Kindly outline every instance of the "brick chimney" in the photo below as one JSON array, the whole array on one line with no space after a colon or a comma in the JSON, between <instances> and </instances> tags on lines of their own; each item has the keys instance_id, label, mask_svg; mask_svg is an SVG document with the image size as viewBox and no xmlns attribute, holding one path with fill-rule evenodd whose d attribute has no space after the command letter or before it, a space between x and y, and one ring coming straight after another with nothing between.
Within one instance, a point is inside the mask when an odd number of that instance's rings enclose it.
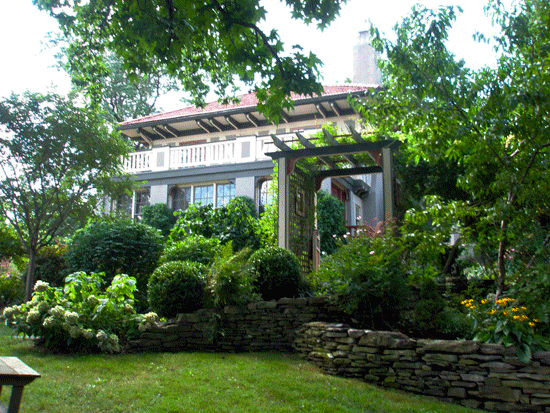
<instances>
[{"instance_id":1,"label":"brick chimney","mask_svg":"<svg viewBox=\"0 0 550 413\"><path fill-rule=\"evenodd\" d=\"M378 56L379 55L370 44L370 35L368 31L360 31L357 44L353 48L353 78L352 80L354 84L382 85L382 74L377 64Z\"/></svg>"}]
</instances>

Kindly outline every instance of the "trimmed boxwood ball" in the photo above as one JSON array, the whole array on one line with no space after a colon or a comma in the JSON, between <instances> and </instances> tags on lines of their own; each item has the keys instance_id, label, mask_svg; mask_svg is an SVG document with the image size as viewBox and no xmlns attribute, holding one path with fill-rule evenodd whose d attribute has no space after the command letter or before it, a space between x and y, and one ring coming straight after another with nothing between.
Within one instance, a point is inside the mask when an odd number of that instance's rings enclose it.
<instances>
[{"instance_id":1,"label":"trimmed boxwood ball","mask_svg":"<svg viewBox=\"0 0 550 413\"><path fill-rule=\"evenodd\" d=\"M148 299L151 309L161 317L171 318L180 313L190 313L203 307L205 297L206 275L206 266L200 263L185 261L174 261L163 264L154 271L149 281L148 288Z\"/></svg>"},{"instance_id":2,"label":"trimmed boxwood ball","mask_svg":"<svg viewBox=\"0 0 550 413\"><path fill-rule=\"evenodd\" d=\"M220 242L218 238L210 238L200 235L192 235L183 240L174 242L167 247L160 259L160 263L163 264L172 261L189 261L196 262L207 265L211 262L219 250Z\"/></svg>"},{"instance_id":3,"label":"trimmed boxwood ball","mask_svg":"<svg viewBox=\"0 0 550 413\"><path fill-rule=\"evenodd\" d=\"M254 252L249 261L253 283L258 293L260 293L264 301L279 299L285 297L289 298L299 296L304 286L300 264L297 258L291 251L278 247L267 247Z\"/></svg>"}]
</instances>

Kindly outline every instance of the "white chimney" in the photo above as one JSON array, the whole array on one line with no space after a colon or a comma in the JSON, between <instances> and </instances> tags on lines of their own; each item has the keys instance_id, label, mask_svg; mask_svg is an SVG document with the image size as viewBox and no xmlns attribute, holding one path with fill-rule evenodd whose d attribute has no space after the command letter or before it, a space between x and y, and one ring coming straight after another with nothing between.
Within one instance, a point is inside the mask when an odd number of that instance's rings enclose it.
<instances>
[{"instance_id":1,"label":"white chimney","mask_svg":"<svg viewBox=\"0 0 550 413\"><path fill-rule=\"evenodd\" d=\"M382 75L377 63L379 54L375 50L370 44L370 35L368 31L361 31L359 35L357 44L353 47L353 78L352 80L354 84L382 85Z\"/></svg>"}]
</instances>

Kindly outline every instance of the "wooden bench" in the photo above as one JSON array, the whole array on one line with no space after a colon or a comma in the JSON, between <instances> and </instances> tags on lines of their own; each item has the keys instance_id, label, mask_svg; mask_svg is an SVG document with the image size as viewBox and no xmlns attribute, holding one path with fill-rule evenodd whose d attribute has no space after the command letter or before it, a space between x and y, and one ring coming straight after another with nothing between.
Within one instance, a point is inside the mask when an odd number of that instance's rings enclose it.
<instances>
[{"instance_id":1,"label":"wooden bench","mask_svg":"<svg viewBox=\"0 0 550 413\"><path fill-rule=\"evenodd\" d=\"M4 385L12 386L12 390L8 407L5 407L0 404L0 413L18 413L23 392L24 386L30 383L41 375L29 367L16 357L0 357L0 394Z\"/></svg>"}]
</instances>

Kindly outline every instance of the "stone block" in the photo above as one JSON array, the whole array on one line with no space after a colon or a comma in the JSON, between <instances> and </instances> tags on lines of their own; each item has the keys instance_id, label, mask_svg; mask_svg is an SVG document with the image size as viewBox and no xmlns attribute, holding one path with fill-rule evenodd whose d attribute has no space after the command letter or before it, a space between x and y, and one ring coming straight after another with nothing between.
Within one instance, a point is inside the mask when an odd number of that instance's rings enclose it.
<instances>
[{"instance_id":1,"label":"stone block","mask_svg":"<svg viewBox=\"0 0 550 413\"><path fill-rule=\"evenodd\" d=\"M454 354L445 354L431 353L427 353L421 358L428 364L442 366L447 366L452 363L456 363L458 361L458 357Z\"/></svg>"},{"instance_id":2,"label":"stone block","mask_svg":"<svg viewBox=\"0 0 550 413\"><path fill-rule=\"evenodd\" d=\"M486 399L492 400L496 400L504 402L518 402L520 398L521 392L519 389L513 389L509 387L505 386L481 386L478 391L478 395Z\"/></svg>"},{"instance_id":3,"label":"stone block","mask_svg":"<svg viewBox=\"0 0 550 413\"><path fill-rule=\"evenodd\" d=\"M466 398L467 392L465 388L461 387L450 387L448 390L447 394L449 397L458 398L462 398L460 399Z\"/></svg>"},{"instance_id":4,"label":"stone block","mask_svg":"<svg viewBox=\"0 0 550 413\"><path fill-rule=\"evenodd\" d=\"M409 337L403 334L398 332L376 331L371 331L362 336L359 340L359 345L362 346L373 347L396 348L414 348L416 344L415 340L410 339Z\"/></svg>"},{"instance_id":5,"label":"stone block","mask_svg":"<svg viewBox=\"0 0 550 413\"><path fill-rule=\"evenodd\" d=\"M421 345L426 352L448 353L455 354L463 354L476 353L480 346L480 343L478 342L466 340L462 341L440 340L423 340Z\"/></svg>"}]
</instances>

